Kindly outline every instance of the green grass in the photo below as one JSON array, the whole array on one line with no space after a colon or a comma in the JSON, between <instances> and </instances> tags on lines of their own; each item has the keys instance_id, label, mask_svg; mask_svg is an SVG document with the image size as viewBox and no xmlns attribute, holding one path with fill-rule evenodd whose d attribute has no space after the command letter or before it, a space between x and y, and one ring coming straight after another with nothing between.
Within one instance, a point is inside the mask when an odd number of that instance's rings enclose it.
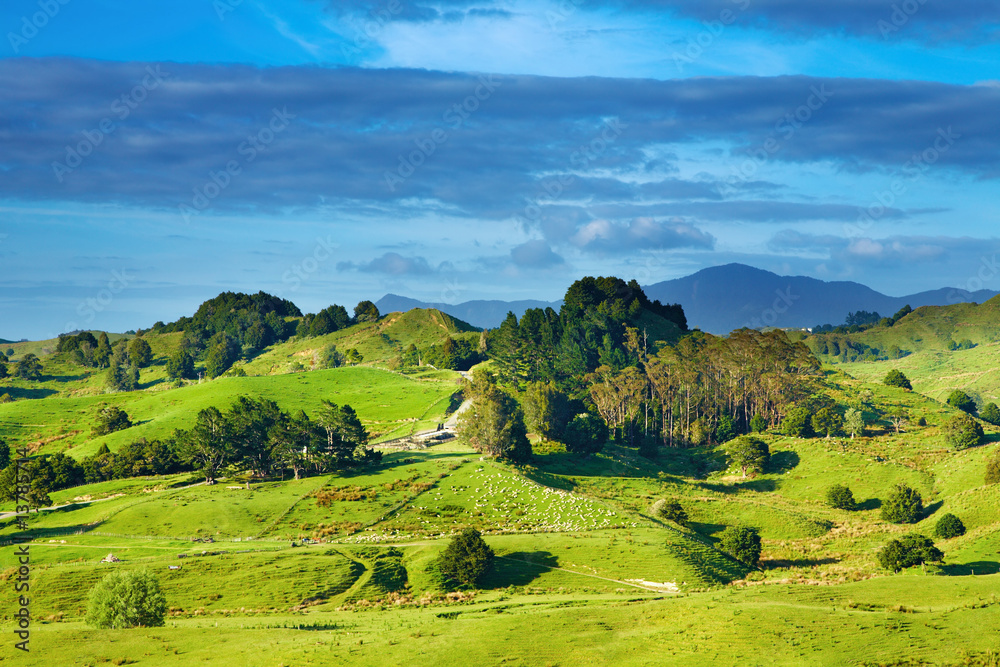
<instances>
[{"instance_id":1,"label":"green grass","mask_svg":"<svg viewBox=\"0 0 1000 667\"><path fill-rule=\"evenodd\" d=\"M414 430L429 428L442 421L451 395L458 389L455 380L409 376L368 367L351 367L270 377L225 377L176 389L22 401L0 405L0 437L15 446L37 444L35 450L40 453L63 451L79 459L92 454L105 442L113 450L138 438L161 439L170 437L175 429L191 427L199 410L214 406L224 409L242 394L274 400L286 411L304 410L315 414L322 399L352 405L365 425L376 439L403 436ZM91 433L97 411L104 404L116 405L130 414L134 427L102 437L93 437Z\"/></svg>"}]
</instances>

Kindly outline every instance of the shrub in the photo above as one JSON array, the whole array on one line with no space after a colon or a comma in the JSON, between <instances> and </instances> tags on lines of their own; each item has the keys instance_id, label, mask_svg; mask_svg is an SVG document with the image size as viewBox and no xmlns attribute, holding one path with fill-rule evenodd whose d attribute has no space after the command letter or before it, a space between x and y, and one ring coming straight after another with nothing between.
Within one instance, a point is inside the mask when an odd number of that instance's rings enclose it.
<instances>
[{"instance_id":1,"label":"shrub","mask_svg":"<svg viewBox=\"0 0 1000 667\"><path fill-rule=\"evenodd\" d=\"M897 540L893 539L878 552L878 559L882 567L897 572L903 569L927 562L940 562L943 558L943 553L935 547L933 541L923 535L915 534L908 534Z\"/></svg>"},{"instance_id":2,"label":"shrub","mask_svg":"<svg viewBox=\"0 0 1000 667\"><path fill-rule=\"evenodd\" d=\"M919 520L923 511L922 500L918 492L904 484L897 484L883 503L881 510L882 519L889 522L898 524L907 523L914 523Z\"/></svg>"},{"instance_id":3,"label":"shrub","mask_svg":"<svg viewBox=\"0 0 1000 667\"><path fill-rule=\"evenodd\" d=\"M980 418L988 423L995 425L1000 425L1000 407L998 407L996 403L991 402L986 404L980 412Z\"/></svg>"},{"instance_id":4,"label":"shrub","mask_svg":"<svg viewBox=\"0 0 1000 667\"><path fill-rule=\"evenodd\" d=\"M686 527L688 520L688 515L679 502L675 500L664 500L662 499L653 504L652 511L653 514L665 520L673 522Z\"/></svg>"},{"instance_id":5,"label":"shrub","mask_svg":"<svg viewBox=\"0 0 1000 667\"><path fill-rule=\"evenodd\" d=\"M969 414L974 415L977 411L976 404L973 398L963 391L956 389L951 393L947 399L947 404Z\"/></svg>"},{"instance_id":6,"label":"shrub","mask_svg":"<svg viewBox=\"0 0 1000 667\"><path fill-rule=\"evenodd\" d=\"M965 526L959 518L949 513L942 516L938 521L935 527L935 536L944 539L948 539L960 536L965 534L966 530Z\"/></svg>"},{"instance_id":7,"label":"shrub","mask_svg":"<svg viewBox=\"0 0 1000 667\"><path fill-rule=\"evenodd\" d=\"M757 567L762 548L760 536L755 529L743 526L730 526L725 529L720 537L720 548L741 562L752 567Z\"/></svg>"},{"instance_id":8,"label":"shrub","mask_svg":"<svg viewBox=\"0 0 1000 667\"><path fill-rule=\"evenodd\" d=\"M838 484L829 488L826 494L827 504L834 508L852 511L857 509L857 505L852 492L847 486Z\"/></svg>"},{"instance_id":9,"label":"shrub","mask_svg":"<svg viewBox=\"0 0 1000 667\"><path fill-rule=\"evenodd\" d=\"M132 426L129 416L122 410L114 405L100 409L97 415L97 421L92 430L93 435L98 436L106 435L114 432L126 429Z\"/></svg>"},{"instance_id":10,"label":"shrub","mask_svg":"<svg viewBox=\"0 0 1000 667\"><path fill-rule=\"evenodd\" d=\"M763 415L757 414L750 421L750 430L755 433L762 433L768 428L768 420Z\"/></svg>"},{"instance_id":11,"label":"shrub","mask_svg":"<svg viewBox=\"0 0 1000 667\"><path fill-rule=\"evenodd\" d=\"M948 444L956 450L962 450L982 444L984 437L984 431L980 423L971 416L963 414L954 417L947 422L944 429Z\"/></svg>"},{"instance_id":12,"label":"shrub","mask_svg":"<svg viewBox=\"0 0 1000 667\"><path fill-rule=\"evenodd\" d=\"M906 375L897 369L892 369L887 374L883 380L884 385L902 388L908 390L912 390L912 386Z\"/></svg>"},{"instance_id":13,"label":"shrub","mask_svg":"<svg viewBox=\"0 0 1000 667\"><path fill-rule=\"evenodd\" d=\"M137 571L114 571L107 575L90 590L86 618L87 623L97 628L106 629L117 629L137 627L158 627L164 624L163 620L167 607L165 598L160 589L157 579L145 569Z\"/></svg>"},{"instance_id":14,"label":"shrub","mask_svg":"<svg viewBox=\"0 0 1000 667\"><path fill-rule=\"evenodd\" d=\"M450 580L461 585L470 586L476 585L492 566L494 559L494 552L483 539L480 533L475 528L467 528L452 539L448 546L437 560L437 566L441 573Z\"/></svg>"}]
</instances>

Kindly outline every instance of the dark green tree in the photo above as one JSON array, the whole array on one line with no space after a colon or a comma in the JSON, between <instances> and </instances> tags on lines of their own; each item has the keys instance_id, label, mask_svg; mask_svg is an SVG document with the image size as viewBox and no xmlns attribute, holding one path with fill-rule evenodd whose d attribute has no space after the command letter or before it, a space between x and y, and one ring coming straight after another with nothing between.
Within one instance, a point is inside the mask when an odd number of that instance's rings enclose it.
<instances>
[{"instance_id":1,"label":"dark green tree","mask_svg":"<svg viewBox=\"0 0 1000 667\"><path fill-rule=\"evenodd\" d=\"M811 416L811 426L816 434L825 434L826 438L840 434L843 428L844 422L842 417L836 410L831 407L823 407Z\"/></svg>"},{"instance_id":2,"label":"dark green tree","mask_svg":"<svg viewBox=\"0 0 1000 667\"><path fill-rule=\"evenodd\" d=\"M857 509L857 504L850 488L845 485L836 484L830 487L827 491L826 496L827 504L834 508L852 511Z\"/></svg>"},{"instance_id":3,"label":"dark green tree","mask_svg":"<svg viewBox=\"0 0 1000 667\"><path fill-rule=\"evenodd\" d=\"M730 464L740 468L744 478L748 473L759 473L763 471L770 459L768 444L759 438L752 436L740 436L729 443L727 450L730 460Z\"/></svg>"},{"instance_id":4,"label":"dark green tree","mask_svg":"<svg viewBox=\"0 0 1000 667\"><path fill-rule=\"evenodd\" d=\"M718 443L725 443L732 439L738 435L737 427L733 419L727 414L723 414L719 418L715 431L715 438Z\"/></svg>"},{"instance_id":5,"label":"dark green tree","mask_svg":"<svg viewBox=\"0 0 1000 667\"><path fill-rule=\"evenodd\" d=\"M750 419L750 430L754 433L762 433L767 430L769 424L766 418L763 415L757 414Z\"/></svg>"},{"instance_id":6,"label":"dark green tree","mask_svg":"<svg viewBox=\"0 0 1000 667\"><path fill-rule=\"evenodd\" d=\"M0 439L0 470L5 469L11 462L11 450L8 444L2 439Z\"/></svg>"},{"instance_id":7,"label":"dark green tree","mask_svg":"<svg viewBox=\"0 0 1000 667\"><path fill-rule=\"evenodd\" d=\"M653 515L668 521L671 521L685 527L688 521L688 516L681 503L676 500L659 500L653 504L652 511Z\"/></svg>"},{"instance_id":8,"label":"dark green tree","mask_svg":"<svg viewBox=\"0 0 1000 667\"><path fill-rule=\"evenodd\" d=\"M759 533L753 528L742 526L730 526L723 531L720 537L719 545L722 550L741 562L751 567L757 568L762 549L762 543Z\"/></svg>"},{"instance_id":9,"label":"dark green tree","mask_svg":"<svg viewBox=\"0 0 1000 667\"><path fill-rule=\"evenodd\" d=\"M466 387L466 393L473 401L471 407L459 416L459 434L469 442L477 451L516 462L526 462L530 457L532 452L522 411L516 400L496 385L494 376L487 372L476 372L472 383Z\"/></svg>"},{"instance_id":10,"label":"dark green tree","mask_svg":"<svg viewBox=\"0 0 1000 667\"><path fill-rule=\"evenodd\" d=\"M130 363L140 369L149 366L153 359L153 354L152 349L147 341L144 338L138 337L128 343L128 355Z\"/></svg>"},{"instance_id":11,"label":"dark green tree","mask_svg":"<svg viewBox=\"0 0 1000 667\"><path fill-rule=\"evenodd\" d=\"M40 380L42 375L43 367L40 361L36 355L32 353L27 353L15 364L14 376L26 380Z\"/></svg>"},{"instance_id":12,"label":"dark green tree","mask_svg":"<svg viewBox=\"0 0 1000 667\"><path fill-rule=\"evenodd\" d=\"M215 378L226 372L239 357L241 353L241 349L235 338L225 332L220 332L211 339L205 361L205 369L209 378Z\"/></svg>"},{"instance_id":13,"label":"dark green tree","mask_svg":"<svg viewBox=\"0 0 1000 667\"><path fill-rule=\"evenodd\" d=\"M918 492L905 484L900 483L896 485L882 504L881 511L881 516L883 520L896 524L915 523L920 520L924 509L922 499Z\"/></svg>"},{"instance_id":14,"label":"dark green tree","mask_svg":"<svg viewBox=\"0 0 1000 667\"><path fill-rule=\"evenodd\" d=\"M575 416L568 424L563 435L563 439L568 452L587 455L599 452L603 448L609 437L609 430L607 425L601 417L588 413L582 413Z\"/></svg>"},{"instance_id":15,"label":"dark green tree","mask_svg":"<svg viewBox=\"0 0 1000 667\"><path fill-rule=\"evenodd\" d=\"M962 450L978 446L983 443L985 436L982 425L974 418L967 414L952 417L945 425L944 429L947 442L956 450Z\"/></svg>"},{"instance_id":16,"label":"dark green tree","mask_svg":"<svg viewBox=\"0 0 1000 667\"><path fill-rule=\"evenodd\" d=\"M975 415L977 411L975 400L962 390L954 389L948 397L947 404L971 415Z\"/></svg>"},{"instance_id":17,"label":"dark green tree","mask_svg":"<svg viewBox=\"0 0 1000 667\"><path fill-rule=\"evenodd\" d=\"M808 407L794 407L785 416L781 424L781 432L790 436L804 438L812 437L814 434L811 421L812 413Z\"/></svg>"},{"instance_id":18,"label":"dark green tree","mask_svg":"<svg viewBox=\"0 0 1000 667\"><path fill-rule=\"evenodd\" d=\"M100 629L121 629L137 627L162 627L167 607L166 600L155 577L146 570L112 571L92 588L89 594L86 618L87 624Z\"/></svg>"},{"instance_id":19,"label":"dark green tree","mask_svg":"<svg viewBox=\"0 0 1000 667\"><path fill-rule=\"evenodd\" d=\"M112 354L112 350L107 332L101 332L97 338L98 343L93 355L93 363L98 368L107 368L110 364Z\"/></svg>"},{"instance_id":20,"label":"dark green tree","mask_svg":"<svg viewBox=\"0 0 1000 667\"><path fill-rule=\"evenodd\" d=\"M229 436L230 427L223 415L216 407L210 407L199 412L194 426L189 431L177 431L174 435L174 447L179 459L193 466L204 474L208 484L214 484L217 471L232 460L233 453Z\"/></svg>"},{"instance_id":21,"label":"dark green tree","mask_svg":"<svg viewBox=\"0 0 1000 667\"><path fill-rule=\"evenodd\" d=\"M107 406L100 409L97 414L95 424L92 430L93 436L102 436L131 427L132 423L128 414L116 406Z\"/></svg>"},{"instance_id":22,"label":"dark green tree","mask_svg":"<svg viewBox=\"0 0 1000 667\"><path fill-rule=\"evenodd\" d=\"M899 539L890 540L878 553L878 560L883 567L894 572L928 562L942 562L944 554L936 548L932 540L922 535L916 534L908 534Z\"/></svg>"},{"instance_id":23,"label":"dark green tree","mask_svg":"<svg viewBox=\"0 0 1000 667\"><path fill-rule=\"evenodd\" d=\"M902 372L897 369L892 369L887 374L883 380L884 385L898 387L903 389L912 390L911 384L907 377Z\"/></svg>"},{"instance_id":24,"label":"dark green tree","mask_svg":"<svg viewBox=\"0 0 1000 667\"><path fill-rule=\"evenodd\" d=\"M195 379L196 377L194 358L190 352L186 349L180 349L169 357L166 366L167 375L172 379Z\"/></svg>"},{"instance_id":25,"label":"dark green tree","mask_svg":"<svg viewBox=\"0 0 1000 667\"><path fill-rule=\"evenodd\" d=\"M464 586L473 587L479 583L492 567L495 555L493 551L485 541L477 530L473 528L466 528L452 539L437 561L440 572L451 582Z\"/></svg>"},{"instance_id":26,"label":"dark green tree","mask_svg":"<svg viewBox=\"0 0 1000 667\"><path fill-rule=\"evenodd\" d=\"M980 418L984 421L993 425L1000 425L1000 409L995 402L988 402L980 412Z\"/></svg>"},{"instance_id":27,"label":"dark green tree","mask_svg":"<svg viewBox=\"0 0 1000 667\"><path fill-rule=\"evenodd\" d=\"M107 388L112 391L135 391L139 384L139 369L130 362L127 343L123 340L114 346L107 375L106 384Z\"/></svg>"},{"instance_id":28,"label":"dark green tree","mask_svg":"<svg viewBox=\"0 0 1000 667\"><path fill-rule=\"evenodd\" d=\"M935 536L944 539L948 539L960 536L965 534L966 528L961 520L956 515L949 513L945 513L937 522L935 526Z\"/></svg>"},{"instance_id":29,"label":"dark green tree","mask_svg":"<svg viewBox=\"0 0 1000 667\"><path fill-rule=\"evenodd\" d=\"M570 402L566 394L556 388L552 383L533 382L528 384L523 400L525 421L527 428L547 439L558 439L565 433L567 426L572 415Z\"/></svg>"},{"instance_id":30,"label":"dark green tree","mask_svg":"<svg viewBox=\"0 0 1000 667\"><path fill-rule=\"evenodd\" d=\"M354 318L357 323L374 322L378 320L380 316L379 310L372 301L362 300L354 309Z\"/></svg>"}]
</instances>

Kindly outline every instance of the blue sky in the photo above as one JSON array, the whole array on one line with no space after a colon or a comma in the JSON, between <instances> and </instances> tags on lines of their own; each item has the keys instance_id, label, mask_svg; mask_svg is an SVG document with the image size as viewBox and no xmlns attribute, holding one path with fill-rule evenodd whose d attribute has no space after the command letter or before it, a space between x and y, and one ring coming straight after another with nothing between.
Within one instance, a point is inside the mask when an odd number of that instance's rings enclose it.
<instances>
[{"instance_id":1,"label":"blue sky","mask_svg":"<svg viewBox=\"0 0 1000 667\"><path fill-rule=\"evenodd\" d=\"M648 284L734 260L778 272L863 282L892 295L948 286L1000 290L994 265L998 239L1000 5L994 2L831 0L564 0L560 2L179 0L170 4L74 0L11 1L0 7L0 338L46 337L78 326L122 330L175 319L222 290L272 291L310 311L394 292L432 301L457 302L475 298L558 299L572 280L587 274L618 275Z\"/></svg>"}]
</instances>

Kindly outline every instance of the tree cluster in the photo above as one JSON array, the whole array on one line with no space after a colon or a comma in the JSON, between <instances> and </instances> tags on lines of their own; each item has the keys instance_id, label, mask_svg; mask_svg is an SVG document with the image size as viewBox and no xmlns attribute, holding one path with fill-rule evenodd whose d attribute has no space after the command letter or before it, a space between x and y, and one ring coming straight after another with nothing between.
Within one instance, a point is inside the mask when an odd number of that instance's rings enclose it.
<instances>
[{"instance_id":1,"label":"tree cluster","mask_svg":"<svg viewBox=\"0 0 1000 667\"><path fill-rule=\"evenodd\" d=\"M890 540L878 553L878 559L883 568L896 572L906 568L929 562L942 562L944 555L929 538L918 534L908 534L898 539Z\"/></svg>"},{"instance_id":2,"label":"tree cluster","mask_svg":"<svg viewBox=\"0 0 1000 667\"><path fill-rule=\"evenodd\" d=\"M380 461L381 454L368 448L369 435L350 405L343 406L324 400L315 420L302 411L290 415L272 401L241 396L224 412L213 407L199 411L195 424L189 429L176 431L173 440L178 458L203 473L209 483L213 482L221 469L228 467L261 478L279 471L291 470L297 480L305 472L324 473Z\"/></svg>"}]
</instances>

